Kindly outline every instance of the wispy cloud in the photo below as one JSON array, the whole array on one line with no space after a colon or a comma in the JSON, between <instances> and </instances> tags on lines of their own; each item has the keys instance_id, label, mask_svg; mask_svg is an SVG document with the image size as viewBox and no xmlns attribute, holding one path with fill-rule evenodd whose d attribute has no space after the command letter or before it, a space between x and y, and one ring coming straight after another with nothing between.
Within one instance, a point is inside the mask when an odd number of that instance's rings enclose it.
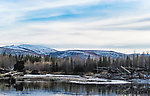
<instances>
[{"instance_id":1,"label":"wispy cloud","mask_svg":"<svg viewBox=\"0 0 150 96\"><path fill-rule=\"evenodd\" d=\"M0 43L4 45L7 44L26 43L54 45L62 45L59 47L64 47L63 45L69 46L82 47L79 45L83 45L88 48L92 47L102 48L106 47L113 48L125 47L126 48L136 48L134 47L140 48L143 43L145 48L150 47L145 45L150 43L149 35L150 27L149 29L150 23L150 12L149 14L150 6L150 1L146 0L9 0L11 1L6 0L2 0L0 3L0 33L1 31L0 39Z\"/></svg>"}]
</instances>

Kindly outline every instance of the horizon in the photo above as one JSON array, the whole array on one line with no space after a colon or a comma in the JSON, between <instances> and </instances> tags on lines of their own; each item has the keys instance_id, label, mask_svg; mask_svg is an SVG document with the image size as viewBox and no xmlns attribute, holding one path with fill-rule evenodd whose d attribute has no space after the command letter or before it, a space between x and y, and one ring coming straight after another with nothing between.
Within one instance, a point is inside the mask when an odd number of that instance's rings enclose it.
<instances>
[{"instance_id":1,"label":"horizon","mask_svg":"<svg viewBox=\"0 0 150 96\"><path fill-rule=\"evenodd\" d=\"M138 54L142 54L144 51L145 54L150 53L150 49L127 49L123 48L125 49L121 48L114 48L110 49L106 48L76 48L78 47L74 48L64 48L56 47L52 47L52 45L48 45L38 44L31 44L27 43L29 44L25 43L23 45L25 44L26 45L37 45L46 47L57 50L57 51L61 51L74 50L99 50L108 51L112 51L126 54L135 54L133 53ZM12 44L8 45L0 45L0 47L9 46L13 46L11 45L18 46L16 45L21 45L23 44Z\"/></svg>"},{"instance_id":2,"label":"horizon","mask_svg":"<svg viewBox=\"0 0 150 96\"><path fill-rule=\"evenodd\" d=\"M150 1L146 0L75 0L77 1L71 0L33 0L29 1L25 0L13 0L9 1L5 0L4 1L0 1L1 5L0 6L0 12L1 16L0 25L0 33L1 31L0 40L0 45L23 44L34 44L50 46L53 48L57 48L62 50L67 49L72 49L76 48L85 49L102 49L119 51L127 53L133 53L135 49L138 52L149 51L150 47L150 32L149 34L150 28L150 12L147 10L150 10Z\"/></svg>"}]
</instances>

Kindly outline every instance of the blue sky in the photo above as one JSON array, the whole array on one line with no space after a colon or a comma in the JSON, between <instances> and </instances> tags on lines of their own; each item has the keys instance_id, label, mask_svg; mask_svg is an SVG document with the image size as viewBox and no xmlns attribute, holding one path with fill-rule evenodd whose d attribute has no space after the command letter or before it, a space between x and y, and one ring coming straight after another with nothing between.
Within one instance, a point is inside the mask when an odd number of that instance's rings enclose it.
<instances>
[{"instance_id":1,"label":"blue sky","mask_svg":"<svg viewBox=\"0 0 150 96\"><path fill-rule=\"evenodd\" d=\"M120 51L129 53L134 50L143 51L143 50L150 51L150 37L150 1L148 0L0 0L0 42L1 46L3 45L20 44L24 43L31 44L40 44L63 50L66 49L75 49L79 48L84 49L104 49Z\"/></svg>"}]
</instances>

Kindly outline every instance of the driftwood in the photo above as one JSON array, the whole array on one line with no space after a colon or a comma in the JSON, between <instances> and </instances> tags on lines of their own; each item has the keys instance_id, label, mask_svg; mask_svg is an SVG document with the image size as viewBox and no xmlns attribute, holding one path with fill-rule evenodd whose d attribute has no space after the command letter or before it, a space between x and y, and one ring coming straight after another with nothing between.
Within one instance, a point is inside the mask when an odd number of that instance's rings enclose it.
<instances>
[{"instance_id":1,"label":"driftwood","mask_svg":"<svg viewBox=\"0 0 150 96\"><path fill-rule=\"evenodd\" d=\"M128 73L131 74L131 72L124 67L122 66L120 67Z\"/></svg>"},{"instance_id":2,"label":"driftwood","mask_svg":"<svg viewBox=\"0 0 150 96\"><path fill-rule=\"evenodd\" d=\"M11 83L11 84L15 83L18 79L19 77L24 75L23 72L11 71L13 72L3 73L5 74L0 74L0 81L5 82Z\"/></svg>"}]
</instances>

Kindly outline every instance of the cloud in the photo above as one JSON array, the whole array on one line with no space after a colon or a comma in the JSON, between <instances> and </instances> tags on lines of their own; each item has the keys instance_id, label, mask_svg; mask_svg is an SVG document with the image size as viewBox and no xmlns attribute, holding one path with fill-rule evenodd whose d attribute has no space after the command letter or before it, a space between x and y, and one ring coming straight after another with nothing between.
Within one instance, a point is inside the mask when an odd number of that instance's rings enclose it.
<instances>
[{"instance_id":1,"label":"cloud","mask_svg":"<svg viewBox=\"0 0 150 96\"><path fill-rule=\"evenodd\" d=\"M13 0L9 1L5 0L6 1L0 1L1 5L0 6L0 12L1 16L0 17L2 18L0 22L6 23L6 24L10 24L15 22L21 19L25 19L24 15L25 16L30 12L32 12L48 9L54 10L57 11L54 9L61 8L60 10L64 8L65 7L70 7L68 8L72 9L72 13L74 11L73 7L79 7L96 5L115 2L126 2L128 1L129 3L129 0L75 0L77 1L71 0L31 0L33 1L29 0ZM55 13L53 14L51 15L53 16L59 16L59 13ZM60 16L61 15L64 13L60 12ZM132 1L136 1L134 0L130 0L130 2ZM33 18L31 17L30 17L28 18ZM42 15L41 13L40 15ZM7 23L6 22L7 20Z\"/></svg>"},{"instance_id":2,"label":"cloud","mask_svg":"<svg viewBox=\"0 0 150 96\"><path fill-rule=\"evenodd\" d=\"M149 35L150 27L149 29L150 23L150 15L148 11L150 9L149 5L149 1L137 0L31 0L6 0L4 1L0 1L1 5L0 6L0 33L1 31L0 39L0 43L4 45L7 44L30 43L33 44L41 44L57 46L62 47L70 47L75 48L73 47L100 48L141 48L142 44L144 49L150 46L145 46L150 43Z\"/></svg>"}]
</instances>

